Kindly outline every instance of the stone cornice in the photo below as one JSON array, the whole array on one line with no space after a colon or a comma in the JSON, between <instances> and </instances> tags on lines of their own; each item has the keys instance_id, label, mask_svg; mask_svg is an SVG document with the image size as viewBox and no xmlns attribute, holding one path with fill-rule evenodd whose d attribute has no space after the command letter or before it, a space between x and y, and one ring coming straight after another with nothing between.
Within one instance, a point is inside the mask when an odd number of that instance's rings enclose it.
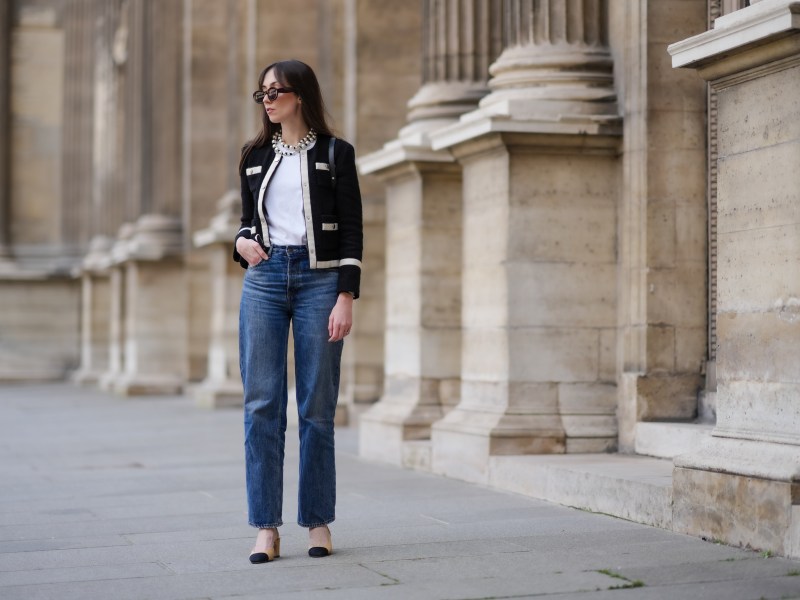
<instances>
[{"instance_id":1,"label":"stone cornice","mask_svg":"<svg viewBox=\"0 0 800 600\"><path fill-rule=\"evenodd\" d=\"M764 0L758 3L716 19L714 29L668 46L673 68L686 67L698 69L701 76L706 79L714 79L745 68L753 67L788 56L797 51L800 41L800 2L793 0ZM778 55L773 52L764 53L764 57L755 57L745 65L735 57L744 52L792 36L796 39L792 42L784 43L777 49ZM706 69L709 64L727 62L731 68Z\"/></svg>"}]
</instances>

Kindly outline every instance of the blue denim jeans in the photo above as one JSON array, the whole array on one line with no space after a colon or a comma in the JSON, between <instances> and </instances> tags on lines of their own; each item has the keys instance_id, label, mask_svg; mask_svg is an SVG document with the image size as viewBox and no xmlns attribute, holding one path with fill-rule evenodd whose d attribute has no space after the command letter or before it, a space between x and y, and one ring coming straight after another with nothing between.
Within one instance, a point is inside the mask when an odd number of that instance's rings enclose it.
<instances>
[{"instance_id":1,"label":"blue denim jeans","mask_svg":"<svg viewBox=\"0 0 800 600\"><path fill-rule=\"evenodd\" d=\"M294 340L296 388L299 419L300 453L298 509L298 524L304 527L314 527L332 522L335 517L335 499L334 419L338 393L342 341L329 343L328 320L337 299L337 269L310 270L307 249L303 246L272 247L271 258L246 269L240 307L239 337L241 374L244 386L244 415L247 494L250 526L263 528L282 526L283 472L287 401L287 352L289 327L291 321Z\"/></svg>"}]
</instances>

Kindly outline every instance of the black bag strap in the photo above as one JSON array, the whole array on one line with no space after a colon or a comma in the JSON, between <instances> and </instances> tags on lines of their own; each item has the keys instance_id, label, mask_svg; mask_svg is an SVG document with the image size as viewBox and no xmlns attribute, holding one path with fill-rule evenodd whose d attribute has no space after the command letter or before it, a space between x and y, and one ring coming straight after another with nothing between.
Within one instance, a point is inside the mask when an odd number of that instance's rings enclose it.
<instances>
[{"instance_id":1,"label":"black bag strap","mask_svg":"<svg viewBox=\"0 0 800 600\"><path fill-rule=\"evenodd\" d=\"M334 190L336 186L336 177L334 155L334 147L336 139L335 137L331 137L330 139L328 152L329 170L331 178L331 183Z\"/></svg>"}]
</instances>

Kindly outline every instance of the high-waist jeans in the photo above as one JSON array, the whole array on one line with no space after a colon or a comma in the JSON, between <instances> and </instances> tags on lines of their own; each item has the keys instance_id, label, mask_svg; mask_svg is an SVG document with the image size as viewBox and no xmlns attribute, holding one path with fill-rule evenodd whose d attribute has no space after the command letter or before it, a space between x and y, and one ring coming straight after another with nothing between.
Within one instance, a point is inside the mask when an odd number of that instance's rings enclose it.
<instances>
[{"instance_id":1,"label":"high-waist jeans","mask_svg":"<svg viewBox=\"0 0 800 600\"><path fill-rule=\"evenodd\" d=\"M307 249L303 246L272 247L271 258L246 269L240 307L240 364L244 389L244 416L247 495L250 525L263 529L282 525L283 472L287 401L287 350L290 321L293 329L297 403L299 418L300 453L298 508L297 523L304 527L314 527L332 522L335 517L335 499L334 418L338 393L342 341L329 343L328 320L337 299L337 269L310 270Z\"/></svg>"}]
</instances>

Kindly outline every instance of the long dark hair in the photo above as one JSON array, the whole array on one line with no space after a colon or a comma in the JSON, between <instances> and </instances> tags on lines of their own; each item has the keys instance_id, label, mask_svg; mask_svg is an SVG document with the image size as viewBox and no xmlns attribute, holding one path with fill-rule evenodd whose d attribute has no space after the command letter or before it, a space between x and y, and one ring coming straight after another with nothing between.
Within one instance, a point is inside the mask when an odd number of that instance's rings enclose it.
<instances>
[{"instance_id":1,"label":"long dark hair","mask_svg":"<svg viewBox=\"0 0 800 600\"><path fill-rule=\"evenodd\" d=\"M294 89L296 94L303 100L300 105L303 119L307 125L321 135L334 136L326 120L326 111L319 84L316 75L310 66L298 60L292 59L273 63L262 70L259 76L257 89L261 89L266 75L271 69L275 70L276 79L284 86ZM270 143L275 132L280 131L280 124L271 123L266 111L262 111L262 129L255 137L246 144L243 150L239 165L240 174L247 158L253 148L259 148Z\"/></svg>"}]
</instances>

